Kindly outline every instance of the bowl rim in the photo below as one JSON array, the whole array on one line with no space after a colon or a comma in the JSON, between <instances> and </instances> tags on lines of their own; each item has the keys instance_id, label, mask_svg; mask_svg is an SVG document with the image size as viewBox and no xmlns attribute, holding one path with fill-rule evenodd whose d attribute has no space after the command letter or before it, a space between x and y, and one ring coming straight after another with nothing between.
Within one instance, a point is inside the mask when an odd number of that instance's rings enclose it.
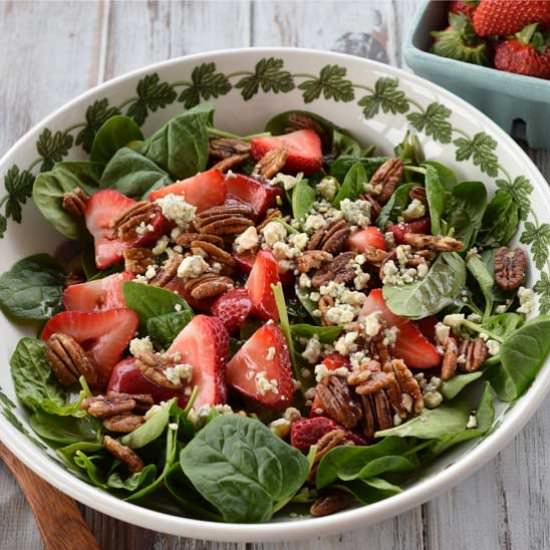
<instances>
[{"instance_id":1,"label":"bowl rim","mask_svg":"<svg viewBox=\"0 0 550 550\"><path fill-rule=\"evenodd\" d=\"M240 542L263 542L295 540L325 535L366 526L398 514L432 499L474 473L510 442L538 408L550 389L550 368L545 368L550 362L548 358L529 389L506 414L506 420L474 448L445 469L419 481L399 494L378 502L326 517L256 524L219 523L166 514L123 501L86 483L71 473L56 466L52 467L51 462L32 460L37 451L35 445L11 426L4 417L0 415L0 439L23 463L49 483L78 501L96 510L131 524L170 534L210 540ZM0 159L0 168L20 148L28 142L38 130L88 98L95 97L122 82L135 79L151 71L207 58L256 54L260 56L271 55L302 55L362 65L413 82L421 88L432 88L441 98L472 112L488 131L497 138L500 146L510 149L522 160L522 170L536 175L535 181L545 178L527 155L499 126L470 104L436 84L402 69L364 58L330 51L287 47L257 47L228 49L197 53L151 64L124 74L90 89L60 107L32 127ZM550 189L544 189L546 207L550 207Z\"/></svg>"}]
</instances>

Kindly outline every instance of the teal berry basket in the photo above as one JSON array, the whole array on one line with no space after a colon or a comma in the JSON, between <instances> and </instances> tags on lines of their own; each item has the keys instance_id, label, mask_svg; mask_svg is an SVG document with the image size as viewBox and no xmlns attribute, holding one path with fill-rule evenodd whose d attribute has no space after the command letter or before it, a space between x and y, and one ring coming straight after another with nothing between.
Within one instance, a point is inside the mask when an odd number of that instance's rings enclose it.
<instances>
[{"instance_id":1,"label":"teal berry basket","mask_svg":"<svg viewBox=\"0 0 550 550\"><path fill-rule=\"evenodd\" d=\"M504 72L492 68L476 65L441 57L429 52L432 42L430 31L441 30L447 26L447 16L448 2L425 0L418 8L406 39L404 50L405 61L415 73L441 86L458 95L475 106L491 118L507 132L511 134L516 122L523 122L525 126L525 138L532 148L550 148L550 80L547 80Z\"/></svg>"}]
</instances>

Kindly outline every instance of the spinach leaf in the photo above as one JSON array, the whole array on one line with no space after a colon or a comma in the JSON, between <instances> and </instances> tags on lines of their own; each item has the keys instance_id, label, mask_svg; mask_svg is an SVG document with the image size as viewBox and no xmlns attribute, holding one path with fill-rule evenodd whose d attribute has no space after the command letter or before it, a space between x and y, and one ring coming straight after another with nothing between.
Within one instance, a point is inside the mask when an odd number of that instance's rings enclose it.
<instances>
[{"instance_id":1,"label":"spinach leaf","mask_svg":"<svg viewBox=\"0 0 550 550\"><path fill-rule=\"evenodd\" d=\"M37 408L34 413L29 417L29 422L32 428L40 437L57 443L70 444L84 441L95 442L99 442L101 435L101 425L98 420L88 415L83 417L63 416L59 416L47 413Z\"/></svg>"},{"instance_id":2,"label":"spinach leaf","mask_svg":"<svg viewBox=\"0 0 550 550\"><path fill-rule=\"evenodd\" d=\"M524 322L524 318L519 314L511 312L491 316L481 324L481 329L484 330L497 337L496 339L502 339L506 338L515 332Z\"/></svg>"},{"instance_id":3,"label":"spinach leaf","mask_svg":"<svg viewBox=\"0 0 550 550\"><path fill-rule=\"evenodd\" d=\"M434 235L442 235L442 229L441 220L445 210L445 204L446 192L444 187L440 180L437 170L432 166L426 164L425 188L431 222L431 233Z\"/></svg>"},{"instance_id":4,"label":"spinach leaf","mask_svg":"<svg viewBox=\"0 0 550 550\"><path fill-rule=\"evenodd\" d=\"M79 473L80 467L76 465L74 461L78 450L85 453L94 453L102 450L103 446L101 442L82 441L78 441L71 444L57 449L56 453L68 468Z\"/></svg>"},{"instance_id":5,"label":"spinach leaf","mask_svg":"<svg viewBox=\"0 0 550 550\"><path fill-rule=\"evenodd\" d=\"M498 189L486 209L483 217L481 227L478 236L478 242L481 246L488 247L496 247L508 244L517 231L519 223L519 206L509 192L503 189Z\"/></svg>"},{"instance_id":6,"label":"spinach leaf","mask_svg":"<svg viewBox=\"0 0 550 550\"><path fill-rule=\"evenodd\" d=\"M352 156L358 158L364 156L368 156L363 149L357 140L354 139L348 132L334 128L332 136L332 154L336 157L341 156L339 155Z\"/></svg>"},{"instance_id":7,"label":"spinach leaf","mask_svg":"<svg viewBox=\"0 0 550 550\"><path fill-rule=\"evenodd\" d=\"M305 310L313 320L318 322L319 318L314 315L314 313L318 308L316 303L309 298L309 294L302 289L297 285L295 285L295 293L298 300Z\"/></svg>"},{"instance_id":8,"label":"spinach leaf","mask_svg":"<svg viewBox=\"0 0 550 550\"><path fill-rule=\"evenodd\" d=\"M141 198L148 191L162 187L170 183L171 179L167 173L148 158L129 148L124 147L118 150L107 165L101 179L101 187L106 188L113 188L128 196Z\"/></svg>"},{"instance_id":9,"label":"spinach leaf","mask_svg":"<svg viewBox=\"0 0 550 550\"><path fill-rule=\"evenodd\" d=\"M128 308L132 309L139 315L141 323L146 324L151 318L175 312L176 308L181 308L181 312L185 311L193 313L186 301L173 292L160 288L133 282L126 282L123 286L123 291L125 302Z\"/></svg>"},{"instance_id":10,"label":"spinach leaf","mask_svg":"<svg viewBox=\"0 0 550 550\"><path fill-rule=\"evenodd\" d=\"M172 342L182 329L189 323L194 314L189 310L184 311L169 313L150 318L146 324L147 332L155 346L159 349L166 349Z\"/></svg>"},{"instance_id":11,"label":"spinach leaf","mask_svg":"<svg viewBox=\"0 0 550 550\"><path fill-rule=\"evenodd\" d=\"M52 405L63 406L66 399L66 393L64 389L55 379L45 355L46 346L42 341L35 338L23 337L18 343L10 359L11 372L14 382L15 391L18 398L24 405L34 411L38 410L44 402L48 402Z\"/></svg>"},{"instance_id":12,"label":"spinach leaf","mask_svg":"<svg viewBox=\"0 0 550 550\"><path fill-rule=\"evenodd\" d=\"M129 492L133 492L147 485L150 485L155 479L157 475L157 467L153 464L147 464L142 471L134 473L125 479L122 478L119 472L114 472L106 479L106 484L109 489L121 490Z\"/></svg>"},{"instance_id":13,"label":"spinach leaf","mask_svg":"<svg viewBox=\"0 0 550 550\"><path fill-rule=\"evenodd\" d=\"M345 480L350 480L358 478L363 468L371 462L387 456L404 455L410 446L405 440L398 437L388 437L376 443L366 446L343 446L337 447L328 452L321 460L319 466L316 477L316 485L319 490L333 483L338 479Z\"/></svg>"},{"instance_id":14,"label":"spinach leaf","mask_svg":"<svg viewBox=\"0 0 550 550\"><path fill-rule=\"evenodd\" d=\"M108 490L108 486L105 481L105 476L98 465L95 462L102 457L101 456L87 455L81 450L77 450L74 457L73 461L75 465L85 472L88 479L92 484L104 490Z\"/></svg>"},{"instance_id":15,"label":"spinach leaf","mask_svg":"<svg viewBox=\"0 0 550 550\"><path fill-rule=\"evenodd\" d=\"M485 186L480 182L468 181L457 184L447 196L445 215L449 228L453 229L453 236L463 241L466 250L470 248L474 241L480 228L487 203L487 192Z\"/></svg>"},{"instance_id":16,"label":"spinach leaf","mask_svg":"<svg viewBox=\"0 0 550 550\"><path fill-rule=\"evenodd\" d=\"M384 499L399 493L401 492L401 488L383 479L374 477L369 479L352 481L340 486L344 489L350 491L362 504L370 504Z\"/></svg>"},{"instance_id":17,"label":"spinach leaf","mask_svg":"<svg viewBox=\"0 0 550 550\"><path fill-rule=\"evenodd\" d=\"M528 388L543 364L550 351L550 316L541 316L537 318L527 322L516 331L507 337L501 345L499 354L500 364L489 370L487 376L500 399L506 402L510 402L520 397Z\"/></svg>"},{"instance_id":18,"label":"spinach leaf","mask_svg":"<svg viewBox=\"0 0 550 550\"><path fill-rule=\"evenodd\" d=\"M485 264L477 254L473 254L466 260L466 266L468 270L476 280L479 286L485 301L484 317L486 317L490 315L492 311L494 299L493 291L494 281L492 276L487 269Z\"/></svg>"},{"instance_id":19,"label":"spinach leaf","mask_svg":"<svg viewBox=\"0 0 550 550\"><path fill-rule=\"evenodd\" d=\"M106 120L96 133L92 146L90 157L92 161L99 162L107 164L110 160L120 148L127 146L130 142L143 140L143 135L140 128L132 118L122 115L117 115Z\"/></svg>"},{"instance_id":20,"label":"spinach leaf","mask_svg":"<svg viewBox=\"0 0 550 550\"><path fill-rule=\"evenodd\" d=\"M140 152L157 164L175 178L180 179L190 177L206 168L208 159L208 126L212 123L213 107L207 104L201 104L171 119L141 145Z\"/></svg>"},{"instance_id":21,"label":"spinach leaf","mask_svg":"<svg viewBox=\"0 0 550 550\"><path fill-rule=\"evenodd\" d=\"M308 183L307 179L300 179L294 188L292 194L292 207L293 217L296 219L301 220L305 218L309 212L315 200L315 191Z\"/></svg>"},{"instance_id":22,"label":"spinach leaf","mask_svg":"<svg viewBox=\"0 0 550 550\"><path fill-rule=\"evenodd\" d=\"M441 392L445 399L450 400L457 396L466 386L478 379L484 374L480 371L470 373L457 375L450 379L443 382L441 386Z\"/></svg>"},{"instance_id":23,"label":"spinach leaf","mask_svg":"<svg viewBox=\"0 0 550 550\"><path fill-rule=\"evenodd\" d=\"M0 307L5 314L20 319L43 321L48 319L63 308L62 297L65 281L65 277L63 269L57 260L46 254L37 254L18 261L11 269L0 276Z\"/></svg>"},{"instance_id":24,"label":"spinach leaf","mask_svg":"<svg viewBox=\"0 0 550 550\"><path fill-rule=\"evenodd\" d=\"M424 166L429 166L436 170L440 182L447 191L450 191L457 185L458 181L454 172L444 165L436 161L431 160L422 162Z\"/></svg>"},{"instance_id":25,"label":"spinach leaf","mask_svg":"<svg viewBox=\"0 0 550 550\"><path fill-rule=\"evenodd\" d=\"M293 338L312 338L316 336L322 344L332 344L340 335L343 329L341 326L320 326L305 324L295 324L290 326L290 331Z\"/></svg>"},{"instance_id":26,"label":"spinach leaf","mask_svg":"<svg viewBox=\"0 0 550 550\"><path fill-rule=\"evenodd\" d=\"M360 479L367 479L391 472L412 472L418 467L417 463L405 457L397 455L386 455L372 460L362 468L357 477Z\"/></svg>"},{"instance_id":27,"label":"spinach leaf","mask_svg":"<svg viewBox=\"0 0 550 550\"><path fill-rule=\"evenodd\" d=\"M384 231L389 224L397 219L406 208L410 201L409 192L414 187L415 183L407 183L401 185L396 189L382 209L376 221L377 226Z\"/></svg>"},{"instance_id":28,"label":"spinach leaf","mask_svg":"<svg viewBox=\"0 0 550 550\"><path fill-rule=\"evenodd\" d=\"M343 181L346 175L355 163L361 163L365 171L366 180L369 180L374 173L387 159L387 157L358 157L347 155L342 155L335 160L330 166L330 175L334 176L339 181Z\"/></svg>"},{"instance_id":29,"label":"spinach leaf","mask_svg":"<svg viewBox=\"0 0 550 550\"><path fill-rule=\"evenodd\" d=\"M54 167L54 170L58 170L62 169L74 175L90 189L99 187L101 176L105 167L104 163L89 161L66 161L57 162Z\"/></svg>"},{"instance_id":30,"label":"spinach leaf","mask_svg":"<svg viewBox=\"0 0 550 550\"><path fill-rule=\"evenodd\" d=\"M419 319L435 314L452 303L458 297L466 282L466 271L463 259L457 253L443 253L435 260L426 276L411 284L402 286L384 285L383 290L384 298L391 311L397 315Z\"/></svg>"},{"instance_id":31,"label":"spinach leaf","mask_svg":"<svg viewBox=\"0 0 550 550\"><path fill-rule=\"evenodd\" d=\"M355 200L364 190L364 186L367 181L366 171L361 162L355 162L346 174L342 184L333 201L334 207L339 207L342 200L346 199Z\"/></svg>"},{"instance_id":32,"label":"spinach leaf","mask_svg":"<svg viewBox=\"0 0 550 550\"><path fill-rule=\"evenodd\" d=\"M395 155L407 164L420 165L424 160L424 153L420 142L416 134L407 130L403 141L394 148Z\"/></svg>"},{"instance_id":33,"label":"spinach leaf","mask_svg":"<svg viewBox=\"0 0 550 550\"><path fill-rule=\"evenodd\" d=\"M304 455L281 440L259 421L249 418L237 416L219 416L202 429L181 452L180 463L183 471L202 496L217 508L226 522L256 522L265 521L270 518L277 503L293 496L306 480L308 473L308 462Z\"/></svg>"},{"instance_id":34,"label":"spinach leaf","mask_svg":"<svg viewBox=\"0 0 550 550\"><path fill-rule=\"evenodd\" d=\"M177 400L173 398L161 405L159 409L143 424L131 432L123 436L120 440L122 444L134 449L138 449L144 447L159 437L165 430L169 422L170 416L170 410Z\"/></svg>"}]
</instances>

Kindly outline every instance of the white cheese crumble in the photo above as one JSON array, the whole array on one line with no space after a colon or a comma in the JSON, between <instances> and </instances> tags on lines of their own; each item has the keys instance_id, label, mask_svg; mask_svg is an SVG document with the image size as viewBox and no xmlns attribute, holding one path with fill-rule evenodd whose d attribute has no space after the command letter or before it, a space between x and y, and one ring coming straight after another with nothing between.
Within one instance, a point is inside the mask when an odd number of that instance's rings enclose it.
<instances>
[{"instance_id":1,"label":"white cheese crumble","mask_svg":"<svg viewBox=\"0 0 550 550\"><path fill-rule=\"evenodd\" d=\"M165 218L176 223L179 228L186 228L194 218L196 213L196 207L186 202L184 198L181 196L173 194L169 194L156 200L155 203L159 205Z\"/></svg>"},{"instance_id":2,"label":"white cheese crumble","mask_svg":"<svg viewBox=\"0 0 550 550\"><path fill-rule=\"evenodd\" d=\"M186 382L191 381L193 373L193 369L192 365L185 363L181 364L178 364L173 367L166 368L164 372L167 379L174 385L178 385L185 381Z\"/></svg>"},{"instance_id":3,"label":"white cheese crumble","mask_svg":"<svg viewBox=\"0 0 550 550\"><path fill-rule=\"evenodd\" d=\"M304 173L300 172L295 176L279 173L271 180L272 185L282 185L283 188L288 191L293 189L303 178Z\"/></svg>"},{"instance_id":4,"label":"white cheese crumble","mask_svg":"<svg viewBox=\"0 0 550 550\"><path fill-rule=\"evenodd\" d=\"M351 322L356 317L356 312L353 307L347 304L339 304L328 309L326 313L326 319L332 324L343 324Z\"/></svg>"},{"instance_id":5,"label":"white cheese crumble","mask_svg":"<svg viewBox=\"0 0 550 550\"><path fill-rule=\"evenodd\" d=\"M144 274L144 275L147 280L151 280L152 279L156 276L157 266L153 264L148 266Z\"/></svg>"},{"instance_id":6,"label":"white cheese crumble","mask_svg":"<svg viewBox=\"0 0 550 550\"><path fill-rule=\"evenodd\" d=\"M300 288L304 289L305 288L311 288L311 279L306 273L302 273L299 278L298 280L298 284Z\"/></svg>"},{"instance_id":7,"label":"white cheese crumble","mask_svg":"<svg viewBox=\"0 0 550 550\"><path fill-rule=\"evenodd\" d=\"M264 239L266 243L269 247L273 247L274 244L278 242L284 242L287 236L287 229L280 223L276 221L271 221L267 225L261 229Z\"/></svg>"},{"instance_id":8,"label":"white cheese crumble","mask_svg":"<svg viewBox=\"0 0 550 550\"><path fill-rule=\"evenodd\" d=\"M382 327L380 321L381 313L380 311L376 311L366 316L363 320L363 324L365 328L365 332L368 337L373 337L377 335L380 331Z\"/></svg>"},{"instance_id":9,"label":"white cheese crumble","mask_svg":"<svg viewBox=\"0 0 550 550\"><path fill-rule=\"evenodd\" d=\"M403 218L407 221L414 220L425 216L426 212L425 206L423 202L417 199L413 199L406 209L402 212Z\"/></svg>"},{"instance_id":10,"label":"white cheese crumble","mask_svg":"<svg viewBox=\"0 0 550 550\"><path fill-rule=\"evenodd\" d=\"M443 324L451 328L459 328L464 320L465 318L464 314L460 314L456 313L458 314L449 314L445 316L443 320Z\"/></svg>"},{"instance_id":11,"label":"white cheese crumble","mask_svg":"<svg viewBox=\"0 0 550 550\"><path fill-rule=\"evenodd\" d=\"M129 348L130 353L135 357L142 354L147 353L153 353L154 351L153 345L151 341L149 336L142 338L135 338L130 341Z\"/></svg>"},{"instance_id":12,"label":"white cheese crumble","mask_svg":"<svg viewBox=\"0 0 550 550\"><path fill-rule=\"evenodd\" d=\"M315 366L315 374L316 382L320 382L325 378L331 376L336 376L347 377L349 373L348 369L343 366L336 369L329 369L325 364L321 363Z\"/></svg>"},{"instance_id":13,"label":"white cheese crumble","mask_svg":"<svg viewBox=\"0 0 550 550\"><path fill-rule=\"evenodd\" d=\"M489 339L486 343L489 355L494 356L498 354L500 350L500 343L495 340Z\"/></svg>"},{"instance_id":14,"label":"white cheese crumble","mask_svg":"<svg viewBox=\"0 0 550 550\"><path fill-rule=\"evenodd\" d=\"M279 418L274 420L269 424L269 428L273 434L283 439L289 435L291 426L291 422L284 418Z\"/></svg>"},{"instance_id":15,"label":"white cheese crumble","mask_svg":"<svg viewBox=\"0 0 550 550\"><path fill-rule=\"evenodd\" d=\"M436 339L440 344L444 345L450 333L450 327L440 322L438 322L435 326L435 333Z\"/></svg>"},{"instance_id":16,"label":"white cheese crumble","mask_svg":"<svg viewBox=\"0 0 550 550\"><path fill-rule=\"evenodd\" d=\"M327 224L327 223L324 217L318 214L310 214L306 219L303 226L304 230L308 233L312 233L319 229Z\"/></svg>"},{"instance_id":17,"label":"white cheese crumble","mask_svg":"<svg viewBox=\"0 0 550 550\"><path fill-rule=\"evenodd\" d=\"M371 206L370 202L360 199L352 201L349 199L343 199L340 204L340 208L346 221L353 225L361 227L367 227L370 223L370 214Z\"/></svg>"},{"instance_id":18,"label":"white cheese crumble","mask_svg":"<svg viewBox=\"0 0 550 550\"><path fill-rule=\"evenodd\" d=\"M384 330L384 334L383 345L389 347L393 346L396 342L399 331L398 327L391 327L389 328Z\"/></svg>"},{"instance_id":19,"label":"white cheese crumble","mask_svg":"<svg viewBox=\"0 0 550 550\"><path fill-rule=\"evenodd\" d=\"M317 184L316 190L322 197L328 201L332 201L335 196L337 191L338 183L336 179L332 176L326 176Z\"/></svg>"},{"instance_id":20,"label":"white cheese crumble","mask_svg":"<svg viewBox=\"0 0 550 550\"><path fill-rule=\"evenodd\" d=\"M269 347L268 348L266 354L266 358L268 361L272 361L275 357L276 355L276 351L275 347L271 346Z\"/></svg>"},{"instance_id":21,"label":"white cheese crumble","mask_svg":"<svg viewBox=\"0 0 550 550\"><path fill-rule=\"evenodd\" d=\"M473 413L471 414L470 414L466 425L466 429L474 429L478 427L478 424L476 415Z\"/></svg>"},{"instance_id":22,"label":"white cheese crumble","mask_svg":"<svg viewBox=\"0 0 550 550\"><path fill-rule=\"evenodd\" d=\"M283 418L291 422L293 422L300 419L301 418L301 414L299 410L297 408L293 407L289 407L284 411L283 416Z\"/></svg>"},{"instance_id":23,"label":"white cheese crumble","mask_svg":"<svg viewBox=\"0 0 550 550\"><path fill-rule=\"evenodd\" d=\"M535 299L535 295L534 290L523 287L519 287L518 292L518 298L520 306L517 310L518 313L522 313L528 315L534 311L536 306Z\"/></svg>"},{"instance_id":24,"label":"white cheese crumble","mask_svg":"<svg viewBox=\"0 0 550 550\"><path fill-rule=\"evenodd\" d=\"M174 307L175 312L181 312L182 310L182 305L180 304L175 304Z\"/></svg>"},{"instance_id":25,"label":"white cheese crumble","mask_svg":"<svg viewBox=\"0 0 550 550\"><path fill-rule=\"evenodd\" d=\"M208 265L202 257L198 255L192 255L184 258L178 267L177 272L178 277L187 279L194 278L198 277L209 269Z\"/></svg>"},{"instance_id":26,"label":"white cheese crumble","mask_svg":"<svg viewBox=\"0 0 550 550\"><path fill-rule=\"evenodd\" d=\"M237 236L234 242L234 249L236 253L240 253L257 248L259 241L258 233L255 226L249 226L244 232Z\"/></svg>"},{"instance_id":27,"label":"white cheese crumble","mask_svg":"<svg viewBox=\"0 0 550 550\"><path fill-rule=\"evenodd\" d=\"M428 391L423 395L424 403L427 408L432 409L437 408L443 401L443 397L441 393L437 391Z\"/></svg>"},{"instance_id":28,"label":"white cheese crumble","mask_svg":"<svg viewBox=\"0 0 550 550\"><path fill-rule=\"evenodd\" d=\"M143 220L136 228L135 231L138 236L143 236L145 233L154 231L154 227L150 224L146 224Z\"/></svg>"},{"instance_id":29,"label":"white cheese crumble","mask_svg":"<svg viewBox=\"0 0 550 550\"><path fill-rule=\"evenodd\" d=\"M168 246L170 241L168 236L162 236L156 243L155 247L152 250L153 254L156 256L163 254L166 250Z\"/></svg>"},{"instance_id":30,"label":"white cheese crumble","mask_svg":"<svg viewBox=\"0 0 550 550\"><path fill-rule=\"evenodd\" d=\"M307 246L309 239L308 235L305 233L297 233L289 236L287 241L294 247L300 251L303 251Z\"/></svg>"},{"instance_id":31,"label":"white cheese crumble","mask_svg":"<svg viewBox=\"0 0 550 550\"><path fill-rule=\"evenodd\" d=\"M275 394L279 394L278 386L278 382L276 379L268 380L265 373L264 371L256 373L255 377L255 381L256 389L259 395L262 396L269 392Z\"/></svg>"},{"instance_id":32,"label":"white cheese crumble","mask_svg":"<svg viewBox=\"0 0 550 550\"><path fill-rule=\"evenodd\" d=\"M320 356L322 349L320 341L317 337L313 337L308 340L306 347L302 354L302 357L307 360L311 364L315 364L318 360Z\"/></svg>"},{"instance_id":33,"label":"white cheese crumble","mask_svg":"<svg viewBox=\"0 0 550 550\"><path fill-rule=\"evenodd\" d=\"M348 355L353 352L357 350L357 346L355 343L359 335L357 331L350 331L345 334L339 338L335 343L334 347L336 351L342 355Z\"/></svg>"}]
</instances>

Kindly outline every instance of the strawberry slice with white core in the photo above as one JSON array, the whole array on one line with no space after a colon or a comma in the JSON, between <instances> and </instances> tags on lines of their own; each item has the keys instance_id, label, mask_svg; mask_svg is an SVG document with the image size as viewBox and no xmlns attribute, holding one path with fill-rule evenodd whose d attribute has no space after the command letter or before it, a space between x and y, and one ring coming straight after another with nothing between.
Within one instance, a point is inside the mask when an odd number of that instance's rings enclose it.
<instances>
[{"instance_id":1,"label":"strawberry slice with white core","mask_svg":"<svg viewBox=\"0 0 550 550\"><path fill-rule=\"evenodd\" d=\"M213 405L226 403L227 393L225 379L225 368L229 347L229 336L221 320L205 315L197 315L181 331L167 350L166 354L178 354L178 363L191 365L192 369L192 379L190 383L190 387L198 386L198 393L193 407L197 409L204 405Z\"/></svg>"},{"instance_id":2,"label":"strawberry slice with white core","mask_svg":"<svg viewBox=\"0 0 550 550\"><path fill-rule=\"evenodd\" d=\"M258 219L264 216L268 208L273 206L277 196L282 193L280 188L264 184L253 178L239 174L230 174L226 176L227 197L231 199L235 199L250 205L254 210L255 214Z\"/></svg>"},{"instance_id":3,"label":"strawberry slice with white core","mask_svg":"<svg viewBox=\"0 0 550 550\"><path fill-rule=\"evenodd\" d=\"M278 320L279 317L274 295L273 296L272 285L276 284L280 281L279 274L279 267L277 262L271 252L263 250L259 252L250 273L246 284L246 288L252 302L254 314L265 320Z\"/></svg>"},{"instance_id":4,"label":"strawberry slice with white core","mask_svg":"<svg viewBox=\"0 0 550 550\"><path fill-rule=\"evenodd\" d=\"M286 340L280 328L272 322L268 322L256 331L244 344L227 364L227 379L229 386L267 407L277 409L283 409L290 406L294 391L291 362Z\"/></svg>"},{"instance_id":5,"label":"strawberry slice with white core","mask_svg":"<svg viewBox=\"0 0 550 550\"><path fill-rule=\"evenodd\" d=\"M64 291L63 296L63 301L65 309L69 311L100 311L112 309L125 308L125 303L122 288L124 283L133 279L134 275L128 271L122 273L118 273L96 280L68 286Z\"/></svg>"},{"instance_id":6,"label":"strawberry slice with white core","mask_svg":"<svg viewBox=\"0 0 550 550\"><path fill-rule=\"evenodd\" d=\"M76 340L92 359L97 368L100 382L99 386L103 388L109 379L112 370L116 363L120 360L130 341L135 335L139 320L138 316L132 309L114 309L100 312L66 311L57 314L47 322L42 333L43 340L47 341L50 336L55 333L60 333L70 336Z\"/></svg>"},{"instance_id":7,"label":"strawberry slice with white core","mask_svg":"<svg viewBox=\"0 0 550 550\"><path fill-rule=\"evenodd\" d=\"M322 168L323 158L321 139L318 134L312 130L305 129L278 136L253 138L250 143L251 145L251 155L255 160L259 160L267 153L282 146L286 147L288 154L286 164L282 171L294 173L302 172L307 175L318 171Z\"/></svg>"},{"instance_id":8,"label":"strawberry slice with white core","mask_svg":"<svg viewBox=\"0 0 550 550\"><path fill-rule=\"evenodd\" d=\"M198 212L202 211L217 205L223 204L227 193L227 189L223 173L216 169L211 169L188 178L181 180L160 189L153 191L149 194L149 200L153 201L170 194L180 195L190 204L196 207Z\"/></svg>"},{"instance_id":9,"label":"strawberry slice with white core","mask_svg":"<svg viewBox=\"0 0 550 550\"><path fill-rule=\"evenodd\" d=\"M410 320L396 315L391 312L384 301L382 289L373 289L369 294L360 314L360 318L366 317L372 313L379 312L381 316L389 326L397 327L398 331L393 349L393 354L397 357L403 359L410 368L424 369L438 367L441 362L441 356L434 345L424 336L416 324Z\"/></svg>"}]
</instances>

